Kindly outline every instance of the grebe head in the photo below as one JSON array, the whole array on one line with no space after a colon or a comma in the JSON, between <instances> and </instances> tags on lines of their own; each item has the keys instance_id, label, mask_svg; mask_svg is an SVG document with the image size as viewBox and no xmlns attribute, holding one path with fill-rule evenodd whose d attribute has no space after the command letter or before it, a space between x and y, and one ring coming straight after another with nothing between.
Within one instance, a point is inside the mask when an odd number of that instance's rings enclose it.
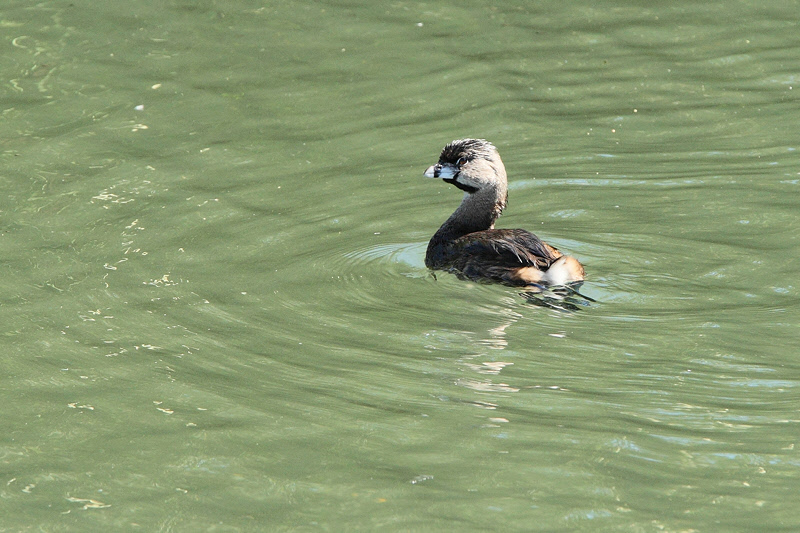
<instances>
[{"instance_id":1,"label":"grebe head","mask_svg":"<svg viewBox=\"0 0 800 533\"><path fill-rule=\"evenodd\" d=\"M423 175L433 178L439 178L448 183L452 184L469 194L474 194L482 190L491 189L504 192L507 188L507 179L504 166L496 149L490 142L482 139L462 139L452 141L444 147L440 155L438 163L429 167Z\"/></svg>"}]
</instances>

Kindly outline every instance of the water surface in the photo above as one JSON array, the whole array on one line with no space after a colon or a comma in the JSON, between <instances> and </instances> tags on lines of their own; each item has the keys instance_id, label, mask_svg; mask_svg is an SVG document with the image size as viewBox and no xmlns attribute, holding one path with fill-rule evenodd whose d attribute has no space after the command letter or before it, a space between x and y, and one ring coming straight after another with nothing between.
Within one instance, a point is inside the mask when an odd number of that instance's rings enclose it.
<instances>
[{"instance_id":1,"label":"water surface","mask_svg":"<svg viewBox=\"0 0 800 533\"><path fill-rule=\"evenodd\" d=\"M5 371L0 428L0 529L11 531L501 530L594 531L792 531L800 527L798 308L799 71L796 5L787 2L637 3L397 3L105 2L10 2L0 15L3 90L0 189L2 359ZM599 302L573 314L533 306L510 288L462 282L447 274L430 275L422 263L427 240L459 202L461 192L421 175L446 142L471 135L496 143L511 178L509 207L497 226L527 228L584 262L589 277L582 291Z\"/></svg>"}]
</instances>

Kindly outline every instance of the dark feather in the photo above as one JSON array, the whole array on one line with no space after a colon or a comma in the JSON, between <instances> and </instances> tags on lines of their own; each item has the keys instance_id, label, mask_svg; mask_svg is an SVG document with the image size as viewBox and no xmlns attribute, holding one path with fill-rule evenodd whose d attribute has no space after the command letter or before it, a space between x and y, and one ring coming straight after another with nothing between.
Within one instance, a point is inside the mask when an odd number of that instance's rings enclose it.
<instances>
[{"instance_id":1,"label":"dark feather","mask_svg":"<svg viewBox=\"0 0 800 533\"><path fill-rule=\"evenodd\" d=\"M454 246L460 248L463 254L497 266L512 268L532 266L544 271L557 259L562 255L558 250L544 243L535 235L525 230L519 229L492 229L465 235L454 242Z\"/></svg>"},{"instance_id":2,"label":"dark feather","mask_svg":"<svg viewBox=\"0 0 800 533\"><path fill-rule=\"evenodd\" d=\"M562 255L558 250L541 241L536 235L521 229L492 229L470 233L456 239L444 247L444 255L441 268L452 271L461 277L467 279L493 281L519 286L529 284L515 275L520 268L531 267L545 272L552 263Z\"/></svg>"}]
</instances>

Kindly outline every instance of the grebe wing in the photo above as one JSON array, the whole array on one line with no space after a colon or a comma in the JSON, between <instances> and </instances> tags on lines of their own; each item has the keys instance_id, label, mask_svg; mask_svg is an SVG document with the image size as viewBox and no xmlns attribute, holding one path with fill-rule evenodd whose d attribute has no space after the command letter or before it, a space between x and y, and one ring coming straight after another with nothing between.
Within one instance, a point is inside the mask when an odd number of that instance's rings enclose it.
<instances>
[{"instance_id":1,"label":"grebe wing","mask_svg":"<svg viewBox=\"0 0 800 533\"><path fill-rule=\"evenodd\" d=\"M522 229L493 229L471 233L460 238L463 253L472 257L478 261L483 260L494 265L512 267L532 266L541 269L546 269L557 259L563 255L557 249L543 242L534 234Z\"/></svg>"}]
</instances>

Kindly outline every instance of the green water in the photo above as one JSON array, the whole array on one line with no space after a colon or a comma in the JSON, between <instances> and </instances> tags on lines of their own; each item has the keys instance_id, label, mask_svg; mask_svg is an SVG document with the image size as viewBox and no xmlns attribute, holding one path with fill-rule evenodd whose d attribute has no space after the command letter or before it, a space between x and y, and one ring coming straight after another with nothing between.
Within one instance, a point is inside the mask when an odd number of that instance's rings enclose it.
<instances>
[{"instance_id":1,"label":"green water","mask_svg":"<svg viewBox=\"0 0 800 533\"><path fill-rule=\"evenodd\" d=\"M105 1L6 2L0 13L2 101L0 124L0 312L3 379L0 388L0 531L782 531L800 530L800 289L798 285L800 182L800 46L797 2L766 1L641 3L553 2L397 2ZM427 240L462 198L459 191L421 175L446 142L471 135L496 143L511 178L510 204L498 227L525 227L584 262L589 277L582 291L599 303L570 314L530 305L511 288L464 283L445 273L433 278L422 264Z\"/></svg>"}]
</instances>

